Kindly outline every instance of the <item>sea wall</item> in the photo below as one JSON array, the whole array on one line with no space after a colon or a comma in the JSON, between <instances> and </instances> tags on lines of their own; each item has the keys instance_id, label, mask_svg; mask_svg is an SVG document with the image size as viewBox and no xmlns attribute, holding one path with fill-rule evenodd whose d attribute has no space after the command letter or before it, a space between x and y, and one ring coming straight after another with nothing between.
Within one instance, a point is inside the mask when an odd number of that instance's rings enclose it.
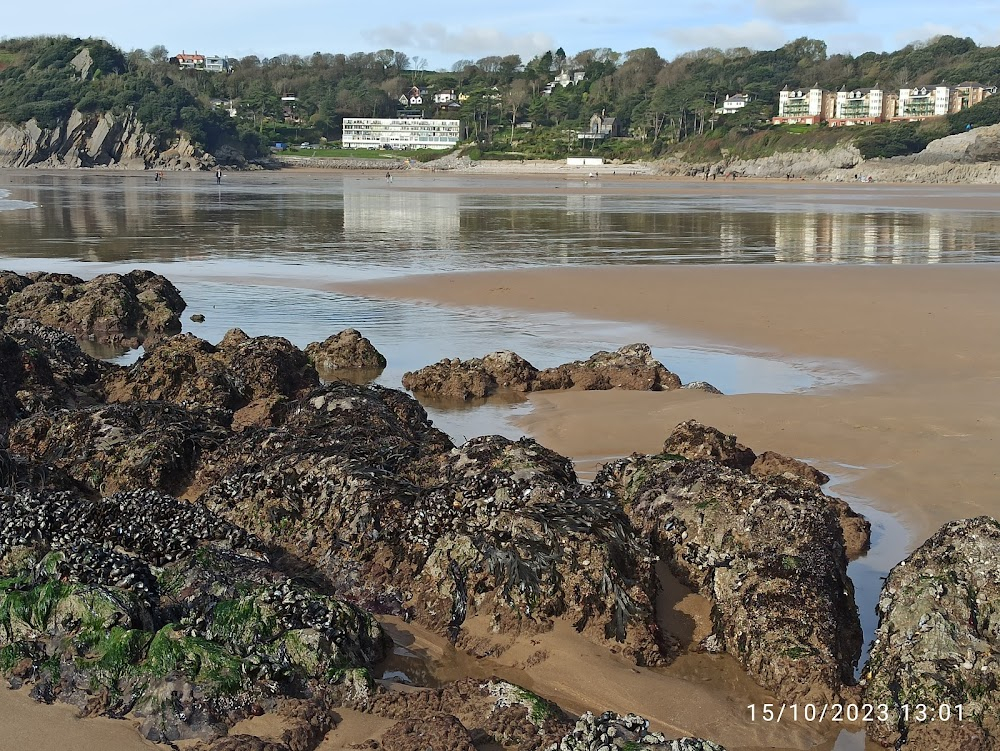
<instances>
[{"instance_id":1,"label":"sea wall","mask_svg":"<svg viewBox=\"0 0 1000 751\"><path fill-rule=\"evenodd\" d=\"M275 156L271 161L278 166L287 168L336 169L361 170L365 169L386 170L396 170L405 169L409 166L407 161L399 159L373 158L360 158L346 157L342 158Z\"/></svg>"}]
</instances>

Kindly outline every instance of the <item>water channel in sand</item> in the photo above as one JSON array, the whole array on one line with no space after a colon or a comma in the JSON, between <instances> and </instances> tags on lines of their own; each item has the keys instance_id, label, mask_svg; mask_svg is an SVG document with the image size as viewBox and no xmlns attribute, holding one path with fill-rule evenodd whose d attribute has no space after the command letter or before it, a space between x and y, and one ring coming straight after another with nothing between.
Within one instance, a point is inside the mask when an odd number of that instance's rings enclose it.
<instances>
[{"instance_id":1,"label":"water channel in sand","mask_svg":"<svg viewBox=\"0 0 1000 751\"><path fill-rule=\"evenodd\" d=\"M995 215L831 202L826 194L806 201L792 191L762 199L743 194L727 197L693 188L686 194L657 194L655 186L639 186L632 192L559 194L547 181L517 183L526 193L480 193L439 179L423 186L428 190L389 190L366 175L237 176L220 190L201 175L170 175L165 184L154 184L145 175L5 173L8 195L0 195L0 266L18 271L62 271L86 277L140 266L164 273L178 285L192 312L206 315L204 324L185 323L185 329L214 342L235 325L252 335L283 335L301 347L350 326L360 329L388 357L389 365L376 382L398 388L402 372L448 357L473 357L499 349L512 349L542 368L636 341L650 342L656 356L685 381L708 380L727 393L784 393L855 384L871 376L849 362L788 362L718 344L686 340L662 327L478 308L465 309L360 298L323 291L323 285L340 281L421 272L532 265L704 262L936 262L997 260L1000 247L1000 219ZM899 521L856 498L847 499L873 521L873 551L851 565L867 639L874 629L873 610L883 575L906 554L911 541ZM531 408L527 402L488 401L459 408L428 404L430 416L457 441L485 433L522 434L511 420ZM402 642L400 670L429 681L496 668L454 655L436 662L408 656ZM709 661L694 659L673 671L742 696ZM851 749L864 747L859 733L842 733L821 748ZM839 482L862 469L817 464ZM140 354L103 351L97 353L126 363Z\"/></svg>"}]
</instances>

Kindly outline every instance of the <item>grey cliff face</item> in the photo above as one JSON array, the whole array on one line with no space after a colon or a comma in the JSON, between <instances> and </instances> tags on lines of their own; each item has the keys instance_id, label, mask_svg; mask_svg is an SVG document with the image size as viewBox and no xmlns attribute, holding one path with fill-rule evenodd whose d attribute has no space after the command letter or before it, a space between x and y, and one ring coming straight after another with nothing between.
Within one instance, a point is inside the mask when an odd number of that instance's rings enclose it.
<instances>
[{"instance_id":1,"label":"grey cliff face","mask_svg":"<svg viewBox=\"0 0 1000 751\"><path fill-rule=\"evenodd\" d=\"M125 169L157 168L191 170L206 169L214 166L215 160L182 137L176 147L160 152L155 136L149 133L133 113L120 114L84 114L74 109L67 121L54 128L42 128L34 119L22 124L0 123L0 167L43 167L48 168L71 167L115 167Z\"/></svg>"}]
</instances>

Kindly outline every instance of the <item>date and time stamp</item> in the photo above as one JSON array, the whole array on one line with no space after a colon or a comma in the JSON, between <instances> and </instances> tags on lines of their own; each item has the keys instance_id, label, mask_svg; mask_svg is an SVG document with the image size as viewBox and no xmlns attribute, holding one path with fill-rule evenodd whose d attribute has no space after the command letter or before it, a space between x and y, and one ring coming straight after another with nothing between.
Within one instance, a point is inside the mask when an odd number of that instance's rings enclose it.
<instances>
[{"instance_id":1,"label":"date and time stamp","mask_svg":"<svg viewBox=\"0 0 1000 751\"><path fill-rule=\"evenodd\" d=\"M963 704L905 704L891 706L887 704L819 703L762 703L746 705L751 722L778 723L783 721L813 723L827 722L836 723L851 723L888 722L900 717L906 722L919 723L961 721L965 718Z\"/></svg>"}]
</instances>

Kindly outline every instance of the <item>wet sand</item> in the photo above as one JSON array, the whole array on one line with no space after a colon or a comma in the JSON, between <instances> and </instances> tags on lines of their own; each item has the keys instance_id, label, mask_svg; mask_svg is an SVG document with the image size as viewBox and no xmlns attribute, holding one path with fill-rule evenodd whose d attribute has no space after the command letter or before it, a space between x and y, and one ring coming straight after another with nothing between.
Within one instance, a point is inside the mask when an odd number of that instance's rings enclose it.
<instances>
[{"instance_id":1,"label":"wet sand","mask_svg":"<svg viewBox=\"0 0 1000 751\"><path fill-rule=\"evenodd\" d=\"M35 702L26 691L12 691L4 687L0 689L0 751L148 751L162 747L144 741L128 722L100 718L78 719L76 708L63 704L49 706Z\"/></svg>"},{"instance_id":2,"label":"wet sand","mask_svg":"<svg viewBox=\"0 0 1000 751\"><path fill-rule=\"evenodd\" d=\"M871 382L798 394L754 394L720 397L697 392L570 392L532 395L533 410L519 425L546 445L585 463L639 451L656 451L674 424L692 417L738 435L745 444L805 458L844 478L844 489L899 517L913 531L917 544L950 519L1000 512L1000 478L995 460L1000 432L1000 266L965 264L950 266L711 266L547 269L422 276L338 286L339 291L458 305L484 305L655 324L690 339L772 355L849 363L872 372Z\"/></svg>"}]
</instances>

